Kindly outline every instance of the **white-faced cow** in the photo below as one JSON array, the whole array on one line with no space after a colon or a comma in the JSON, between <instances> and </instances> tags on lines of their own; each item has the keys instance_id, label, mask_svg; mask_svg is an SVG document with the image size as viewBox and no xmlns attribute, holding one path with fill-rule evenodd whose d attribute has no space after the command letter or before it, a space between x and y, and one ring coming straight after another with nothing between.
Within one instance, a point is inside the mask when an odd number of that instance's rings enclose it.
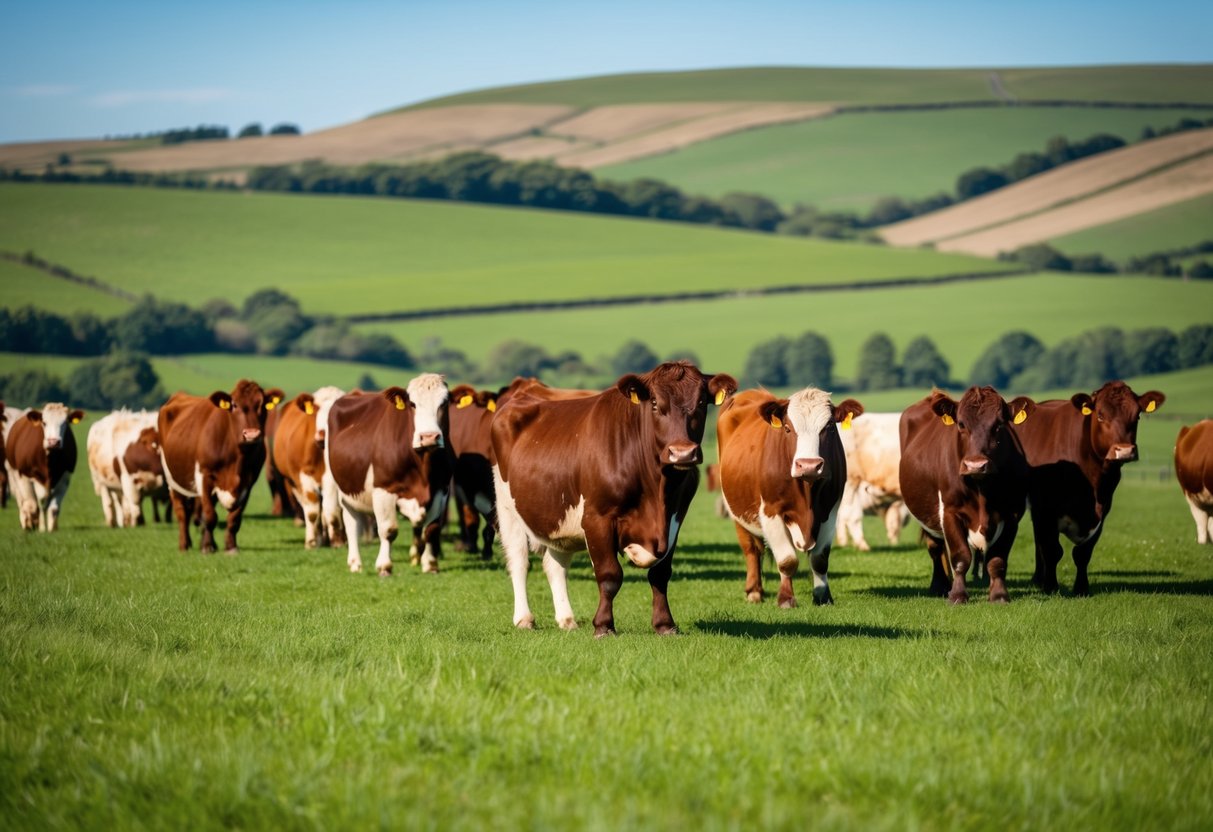
<instances>
[{"instance_id":1,"label":"white-faced cow","mask_svg":"<svg viewBox=\"0 0 1213 832\"><path fill-rule=\"evenodd\" d=\"M343 539L341 524L335 521L338 514L336 505L326 510L324 505L326 473L324 454L328 413L335 401L346 393L334 386L326 386L312 393L303 393L274 411L278 416L273 448L274 465L285 486L303 511L305 526L305 548L315 548L322 544L340 545ZM330 489L329 500L334 500L336 492Z\"/></svg>"},{"instance_id":2,"label":"white-faced cow","mask_svg":"<svg viewBox=\"0 0 1213 832\"><path fill-rule=\"evenodd\" d=\"M1032 419L1015 427L1031 467L1029 491L1037 560L1032 582L1048 594L1058 590L1056 570L1064 552L1058 534L1067 536L1073 544L1072 556L1076 569L1073 593L1080 596L1089 594L1088 566L1094 549L1102 533L1121 474L1121 466L1138 458L1136 435L1140 414L1154 412L1166 400L1164 395L1154 390L1139 396L1120 380L1107 383L1093 394L1078 393L1068 400L1053 400L1039 403Z\"/></svg>"},{"instance_id":3,"label":"white-faced cow","mask_svg":"<svg viewBox=\"0 0 1213 832\"><path fill-rule=\"evenodd\" d=\"M1188 503L1197 528L1197 543L1206 544L1213 540L1213 420L1205 419L1192 426L1182 426L1178 436L1174 452L1176 475Z\"/></svg>"},{"instance_id":4,"label":"white-faced cow","mask_svg":"<svg viewBox=\"0 0 1213 832\"><path fill-rule=\"evenodd\" d=\"M847 482L839 508L837 531L837 542L839 546L847 545L848 536L859 551L871 551L863 531L863 517L866 512L882 516L889 542L897 545L901 530L908 517L901 495L899 475L900 458L899 413L865 413L854 420L851 430L841 432L841 438L847 462Z\"/></svg>"},{"instance_id":5,"label":"white-faced cow","mask_svg":"<svg viewBox=\"0 0 1213 832\"><path fill-rule=\"evenodd\" d=\"M991 387L970 387L958 402L939 390L905 410L900 421L901 458L900 479L906 505L923 528L933 567L931 592L958 604L968 601L965 576L976 551L983 553L989 580L989 601L1009 601L1005 583L1006 563L1026 507L1029 468L1011 420L1030 420L1035 404L1027 397L1016 398L1010 405Z\"/></svg>"},{"instance_id":6,"label":"white-faced cow","mask_svg":"<svg viewBox=\"0 0 1213 832\"><path fill-rule=\"evenodd\" d=\"M88 433L86 445L90 472L96 493L100 499L106 524L110 527L131 527L144 524L142 503L145 496L154 499L166 489L162 463L159 452L158 413L145 411L134 412L125 409L111 413L92 425Z\"/></svg>"},{"instance_id":7,"label":"white-faced cow","mask_svg":"<svg viewBox=\"0 0 1213 832\"><path fill-rule=\"evenodd\" d=\"M659 634L677 632L666 596L677 535L696 489L708 403L719 403L736 389L736 382L727 375L706 376L688 362L669 362L643 375L625 374L613 387L596 394L560 391L533 385L520 389L497 412L492 424L495 484L501 541L514 590L514 625L527 630L535 625L525 592L530 551L543 550L543 566L550 585L558 626L569 630L577 625L567 592L567 571L573 552L587 549L601 595L593 621L597 638L614 633L613 600L623 580L618 554L622 551L635 566L647 569L653 598L652 625Z\"/></svg>"},{"instance_id":8,"label":"white-faced cow","mask_svg":"<svg viewBox=\"0 0 1213 832\"><path fill-rule=\"evenodd\" d=\"M21 527L26 530L56 531L61 506L77 463L77 448L71 426L80 422L85 414L79 410L70 410L62 403L48 403L40 410L28 410L9 427L5 448L6 463L9 467L11 485L19 506Z\"/></svg>"},{"instance_id":9,"label":"white-faced cow","mask_svg":"<svg viewBox=\"0 0 1213 832\"><path fill-rule=\"evenodd\" d=\"M448 499L453 467L449 444L448 388L440 374L421 374L410 381L406 390L395 386L376 394L352 393L334 402L328 415L325 464L336 486L344 517L350 571L362 571L359 543L368 516L375 517L381 544L375 565L380 577L392 574L391 545L398 533L397 510L422 532L425 547L419 559L424 572L437 572L440 552L440 533Z\"/></svg>"},{"instance_id":10,"label":"white-faced cow","mask_svg":"<svg viewBox=\"0 0 1213 832\"><path fill-rule=\"evenodd\" d=\"M251 489L258 477L265 460L264 428L267 415L285 395L278 389L264 390L255 382L241 379L230 393L217 391L204 398L181 393L174 394L160 409L158 423L162 464L170 489L179 531L179 549L186 552L192 545L189 528L194 516L195 499L201 507L201 552L216 552L214 532L217 522L216 502L228 510L224 551L234 555L238 550L236 538Z\"/></svg>"},{"instance_id":11,"label":"white-faced cow","mask_svg":"<svg viewBox=\"0 0 1213 832\"><path fill-rule=\"evenodd\" d=\"M764 390L748 390L727 401L717 423L722 493L746 561L746 599L757 604L764 599L761 570L765 539L771 550L781 575L778 604L786 609L797 605L792 579L798 570L800 553L807 553L813 578L813 602L818 605L833 603L828 581L828 563L839 504L847 476L846 462L838 430L839 423L849 428L852 419L863 412L862 405L850 398L835 406L827 392L810 387L779 400Z\"/></svg>"}]
</instances>

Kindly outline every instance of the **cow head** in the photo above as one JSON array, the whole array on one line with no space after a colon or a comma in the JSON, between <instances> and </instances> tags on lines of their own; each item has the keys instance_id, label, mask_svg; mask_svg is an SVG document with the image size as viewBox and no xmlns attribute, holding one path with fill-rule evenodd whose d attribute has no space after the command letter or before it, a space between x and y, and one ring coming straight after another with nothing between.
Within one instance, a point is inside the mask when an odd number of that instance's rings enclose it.
<instances>
[{"instance_id":1,"label":"cow head","mask_svg":"<svg viewBox=\"0 0 1213 832\"><path fill-rule=\"evenodd\" d=\"M77 424L85 417L82 410L70 410L61 403L46 403L41 411L35 410L28 411L25 416L31 423L41 426L43 434L43 448L48 452L57 450L63 447L65 442L65 436L69 424Z\"/></svg>"},{"instance_id":2,"label":"cow head","mask_svg":"<svg viewBox=\"0 0 1213 832\"><path fill-rule=\"evenodd\" d=\"M830 394L816 388L807 388L794 394L788 399L766 402L759 409L760 417L773 428L781 429L788 433L795 433L796 445L792 458L790 474L792 478L812 482L829 476L822 453L822 440L831 432L836 433L839 423L849 430L852 419L864 412L862 404L850 398L835 406L830 400Z\"/></svg>"},{"instance_id":3,"label":"cow head","mask_svg":"<svg viewBox=\"0 0 1213 832\"><path fill-rule=\"evenodd\" d=\"M1152 390L1138 397L1123 381L1113 381L1105 384L1091 396L1084 393L1075 394L1071 399L1072 404L1086 420L1086 426L1092 449L1106 463L1122 463L1135 461L1138 457L1136 437L1140 414L1153 412L1166 401L1164 394Z\"/></svg>"},{"instance_id":4,"label":"cow head","mask_svg":"<svg viewBox=\"0 0 1213 832\"><path fill-rule=\"evenodd\" d=\"M312 393L301 393L293 400L292 404L307 415L315 417L314 440L319 447L324 448L326 440L328 414L334 402L346 393L342 390L334 386L325 386Z\"/></svg>"},{"instance_id":5,"label":"cow head","mask_svg":"<svg viewBox=\"0 0 1213 832\"><path fill-rule=\"evenodd\" d=\"M398 410L412 410L413 424L412 449L422 452L445 447L445 439L449 426L448 408L450 392L442 375L426 373L413 378L406 389L395 387L384 390L382 394Z\"/></svg>"},{"instance_id":6,"label":"cow head","mask_svg":"<svg viewBox=\"0 0 1213 832\"><path fill-rule=\"evenodd\" d=\"M1037 405L1028 397L1017 397L1009 405L993 387L974 387L968 389L958 403L941 390L935 390L930 397L930 408L946 426L955 431L959 462L958 473L962 476L979 479L998 472L1001 462L1010 450L1017 447L1017 441L1010 429L1011 423L1020 424L1032 415Z\"/></svg>"},{"instance_id":7,"label":"cow head","mask_svg":"<svg viewBox=\"0 0 1213 832\"><path fill-rule=\"evenodd\" d=\"M284 393L279 389L264 390L255 382L241 379L230 394L222 391L213 392L209 398L214 406L228 413L233 421L233 428L241 445L254 445L262 441L268 412L274 409L284 397Z\"/></svg>"},{"instance_id":8,"label":"cow head","mask_svg":"<svg viewBox=\"0 0 1213 832\"><path fill-rule=\"evenodd\" d=\"M153 427L145 427L140 432L133 444L141 448L140 458L151 473L158 477L163 477L163 466L159 451L160 443L158 430Z\"/></svg>"},{"instance_id":9,"label":"cow head","mask_svg":"<svg viewBox=\"0 0 1213 832\"><path fill-rule=\"evenodd\" d=\"M737 389L737 381L726 374L707 376L688 361L666 362L644 375L627 374L616 382L616 389L634 407L645 409L660 464L686 469L702 463L701 443L705 427L708 402L720 404Z\"/></svg>"}]
</instances>

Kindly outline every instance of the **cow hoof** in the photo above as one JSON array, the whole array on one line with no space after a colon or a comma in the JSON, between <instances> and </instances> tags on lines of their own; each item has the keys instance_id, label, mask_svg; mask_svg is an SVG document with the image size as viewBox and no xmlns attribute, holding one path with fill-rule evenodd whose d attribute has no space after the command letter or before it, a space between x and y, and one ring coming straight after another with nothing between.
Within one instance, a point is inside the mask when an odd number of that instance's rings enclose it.
<instances>
[{"instance_id":1,"label":"cow hoof","mask_svg":"<svg viewBox=\"0 0 1213 832\"><path fill-rule=\"evenodd\" d=\"M469 551L467 545L464 541L460 540L456 540L453 546L455 552L463 553Z\"/></svg>"},{"instance_id":2,"label":"cow hoof","mask_svg":"<svg viewBox=\"0 0 1213 832\"><path fill-rule=\"evenodd\" d=\"M377 571L378 576L381 578L387 578L391 577L392 573L392 569L390 565L385 567L380 567Z\"/></svg>"},{"instance_id":3,"label":"cow hoof","mask_svg":"<svg viewBox=\"0 0 1213 832\"><path fill-rule=\"evenodd\" d=\"M856 543L855 548L860 552L870 552L871 548L869 544L865 541Z\"/></svg>"},{"instance_id":4,"label":"cow hoof","mask_svg":"<svg viewBox=\"0 0 1213 832\"><path fill-rule=\"evenodd\" d=\"M362 567L360 563L349 563L349 569L351 573L361 573Z\"/></svg>"},{"instance_id":5,"label":"cow hoof","mask_svg":"<svg viewBox=\"0 0 1213 832\"><path fill-rule=\"evenodd\" d=\"M230 549L225 549L224 554L228 556L235 556L239 554L239 549L234 547Z\"/></svg>"},{"instance_id":6,"label":"cow hoof","mask_svg":"<svg viewBox=\"0 0 1213 832\"><path fill-rule=\"evenodd\" d=\"M514 622L517 629L526 630L535 630L535 625L534 616L529 613Z\"/></svg>"},{"instance_id":7,"label":"cow hoof","mask_svg":"<svg viewBox=\"0 0 1213 832\"><path fill-rule=\"evenodd\" d=\"M214 554L218 549L213 545L204 545L200 547L200 552L203 554Z\"/></svg>"},{"instance_id":8,"label":"cow hoof","mask_svg":"<svg viewBox=\"0 0 1213 832\"><path fill-rule=\"evenodd\" d=\"M319 548L319 542L315 540L305 541L305 548L310 550L314 550Z\"/></svg>"},{"instance_id":9,"label":"cow hoof","mask_svg":"<svg viewBox=\"0 0 1213 832\"><path fill-rule=\"evenodd\" d=\"M440 571L436 560L430 562L424 563L422 567L422 574L436 574Z\"/></svg>"},{"instance_id":10,"label":"cow hoof","mask_svg":"<svg viewBox=\"0 0 1213 832\"><path fill-rule=\"evenodd\" d=\"M763 603L764 599L764 594L760 591L746 593L746 601L750 603L757 604Z\"/></svg>"},{"instance_id":11,"label":"cow hoof","mask_svg":"<svg viewBox=\"0 0 1213 832\"><path fill-rule=\"evenodd\" d=\"M959 592L950 592L947 597L951 604L956 605L966 604L968 601L968 596L967 592L961 591Z\"/></svg>"},{"instance_id":12,"label":"cow hoof","mask_svg":"<svg viewBox=\"0 0 1213 832\"><path fill-rule=\"evenodd\" d=\"M834 605L834 600L828 587L813 588L813 602L815 606Z\"/></svg>"},{"instance_id":13,"label":"cow hoof","mask_svg":"<svg viewBox=\"0 0 1213 832\"><path fill-rule=\"evenodd\" d=\"M410 565L415 567L420 565L421 559L419 555L415 555L410 557Z\"/></svg>"},{"instance_id":14,"label":"cow hoof","mask_svg":"<svg viewBox=\"0 0 1213 832\"><path fill-rule=\"evenodd\" d=\"M991 593L989 599L989 603L1008 604L1010 600L1008 595L1005 591L1000 593Z\"/></svg>"},{"instance_id":15,"label":"cow hoof","mask_svg":"<svg viewBox=\"0 0 1213 832\"><path fill-rule=\"evenodd\" d=\"M794 596L789 598L781 599L778 602L778 607L782 609L793 609L798 607L798 601ZM814 604L819 603L814 595Z\"/></svg>"},{"instance_id":16,"label":"cow hoof","mask_svg":"<svg viewBox=\"0 0 1213 832\"><path fill-rule=\"evenodd\" d=\"M660 636L675 636L681 633L676 625L670 624L657 627L655 629L656 634Z\"/></svg>"},{"instance_id":17,"label":"cow hoof","mask_svg":"<svg viewBox=\"0 0 1213 832\"><path fill-rule=\"evenodd\" d=\"M569 617L564 619L557 619L557 623L560 629L567 631L570 631L578 628L578 625L574 617Z\"/></svg>"},{"instance_id":18,"label":"cow hoof","mask_svg":"<svg viewBox=\"0 0 1213 832\"><path fill-rule=\"evenodd\" d=\"M609 637L615 637L617 634L613 628L601 627L596 629L594 639L601 639Z\"/></svg>"}]
</instances>

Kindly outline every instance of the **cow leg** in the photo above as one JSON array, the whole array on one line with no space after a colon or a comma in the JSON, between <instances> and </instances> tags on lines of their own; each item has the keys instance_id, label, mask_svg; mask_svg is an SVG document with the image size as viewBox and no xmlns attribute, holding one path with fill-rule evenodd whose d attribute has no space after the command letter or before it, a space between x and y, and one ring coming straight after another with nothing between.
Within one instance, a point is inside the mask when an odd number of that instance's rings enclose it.
<instances>
[{"instance_id":1,"label":"cow leg","mask_svg":"<svg viewBox=\"0 0 1213 832\"><path fill-rule=\"evenodd\" d=\"M242 524L243 513L248 499L237 501L227 513L225 541L225 554L232 555L238 554L238 546L236 537Z\"/></svg>"},{"instance_id":2,"label":"cow leg","mask_svg":"<svg viewBox=\"0 0 1213 832\"><path fill-rule=\"evenodd\" d=\"M744 589L747 601L751 603L761 603L764 599L764 591L762 581L762 559L765 552L765 546L761 538L757 537L739 523L735 523L736 533L746 565L746 580Z\"/></svg>"},{"instance_id":3,"label":"cow leg","mask_svg":"<svg viewBox=\"0 0 1213 832\"><path fill-rule=\"evenodd\" d=\"M94 489L101 503L105 525L109 528L116 527L113 502L109 488L105 485L99 482L94 482Z\"/></svg>"},{"instance_id":4,"label":"cow leg","mask_svg":"<svg viewBox=\"0 0 1213 832\"><path fill-rule=\"evenodd\" d=\"M58 519L62 503L68 489L71 477L70 472L65 472L48 496L46 512L47 526L47 531L56 531L58 527Z\"/></svg>"},{"instance_id":5,"label":"cow leg","mask_svg":"<svg viewBox=\"0 0 1213 832\"><path fill-rule=\"evenodd\" d=\"M1072 551L1072 556L1076 569L1076 576L1072 591L1075 596L1084 597L1090 594L1088 574L1088 568L1095 547L1102 535L1103 525L1101 524L1094 534L1084 542L1074 545Z\"/></svg>"},{"instance_id":6,"label":"cow leg","mask_svg":"<svg viewBox=\"0 0 1213 832\"><path fill-rule=\"evenodd\" d=\"M1209 512L1198 502L1191 495L1185 494L1185 497L1189 505L1192 516L1197 528L1197 543L1203 545L1208 543L1210 538L1211 516Z\"/></svg>"},{"instance_id":7,"label":"cow leg","mask_svg":"<svg viewBox=\"0 0 1213 832\"><path fill-rule=\"evenodd\" d=\"M201 533L200 552L205 555L217 552L214 536L214 530L217 526L218 518L213 491L214 483L212 478L203 476L199 492L198 501L201 511Z\"/></svg>"},{"instance_id":8,"label":"cow leg","mask_svg":"<svg viewBox=\"0 0 1213 832\"><path fill-rule=\"evenodd\" d=\"M886 509L884 517L884 523L888 539L891 545L899 545L900 533L903 527L905 507L903 502L897 500Z\"/></svg>"},{"instance_id":9,"label":"cow leg","mask_svg":"<svg viewBox=\"0 0 1213 832\"><path fill-rule=\"evenodd\" d=\"M945 516L943 528L952 575L952 585L947 597L952 604L963 604L969 600L966 585L966 575L973 559L973 555L968 543L967 530L955 515Z\"/></svg>"},{"instance_id":10,"label":"cow leg","mask_svg":"<svg viewBox=\"0 0 1213 832\"><path fill-rule=\"evenodd\" d=\"M950 564L946 549L946 544L942 536L936 536L924 530L924 538L927 546L928 554L932 562L932 577L928 592L933 596L942 597L947 595L951 587Z\"/></svg>"},{"instance_id":11,"label":"cow leg","mask_svg":"<svg viewBox=\"0 0 1213 832\"><path fill-rule=\"evenodd\" d=\"M568 570L572 557L572 553L555 551L549 548L545 550L542 562L544 571L548 580L553 602L556 622L561 629L571 630L578 627L568 594L567 577Z\"/></svg>"},{"instance_id":12,"label":"cow leg","mask_svg":"<svg viewBox=\"0 0 1213 832\"><path fill-rule=\"evenodd\" d=\"M493 556L493 545L497 520L494 513L485 517L485 523L482 535L482 543L481 556L482 560L491 560Z\"/></svg>"},{"instance_id":13,"label":"cow leg","mask_svg":"<svg viewBox=\"0 0 1213 832\"><path fill-rule=\"evenodd\" d=\"M321 511L330 546L336 547L345 544L344 530L342 526L342 509L338 492L335 481L326 469L321 482Z\"/></svg>"},{"instance_id":14,"label":"cow leg","mask_svg":"<svg viewBox=\"0 0 1213 832\"><path fill-rule=\"evenodd\" d=\"M613 616L613 601L622 585L623 571L617 555L618 547L613 531L608 524L599 521L593 526L583 522L586 538L587 549L591 558L600 595L599 605L593 620L595 628L595 639L616 634Z\"/></svg>"},{"instance_id":15,"label":"cow leg","mask_svg":"<svg viewBox=\"0 0 1213 832\"><path fill-rule=\"evenodd\" d=\"M422 573L437 573L439 569L439 559L441 555L441 532L447 515L444 509L439 519L433 521L426 525L423 520L414 524L414 529L422 529L424 545L420 560Z\"/></svg>"},{"instance_id":16,"label":"cow leg","mask_svg":"<svg viewBox=\"0 0 1213 832\"><path fill-rule=\"evenodd\" d=\"M465 504L457 508L462 519L461 528L461 536L464 546L464 550L473 553L478 553L480 525L480 516L473 505Z\"/></svg>"},{"instance_id":17,"label":"cow leg","mask_svg":"<svg viewBox=\"0 0 1213 832\"><path fill-rule=\"evenodd\" d=\"M501 539L507 571L510 577L514 594L513 624L520 629L534 629L534 617L530 610L527 597L526 580L529 567L529 536L525 525L515 508L508 484L497 480L497 493L502 495L502 508L498 515ZM495 480L497 476L495 468Z\"/></svg>"},{"instance_id":18,"label":"cow leg","mask_svg":"<svg viewBox=\"0 0 1213 832\"><path fill-rule=\"evenodd\" d=\"M317 493L300 489L296 494L296 499L303 508L305 525L305 548L310 549L319 548L321 535L320 522L320 501Z\"/></svg>"},{"instance_id":19,"label":"cow leg","mask_svg":"<svg viewBox=\"0 0 1213 832\"><path fill-rule=\"evenodd\" d=\"M418 523L413 523L411 529L411 543L409 552L410 556L410 565L418 567L421 563L422 543L423 531L421 527Z\"/></svg>"},{"instance_id":20,"label":"cow leg","mask_svg":"<svg viewBox=\"0 0 1213 832\"><path fill-rule=\"evenodd\" d=\"M1056 593L1058 589L1057 567L1064 553L1059 537L1057 518L1035 504L1030 507L1035 541L1035 568L1031 581L1043 592L1049 594Z\"/></svg>"},{"instance_id":21,"label":"cow leg","mask_svg":"<svg viewBox=\"0 0 1213 832\"><path fill-rule=\"evenodd\" d=\"M170 493L170 499L179 527L179 550L184 552L190 549L192 544L189 528L194 514L194 498L184 496L173 489Z\"/></svg>"},{"instance_id":22,"label":"cow leg","mask_svg":"<svg viewBox=\"0 0 1213 832\"><path fill-rule=\"evenodd\" d=\"M360 555L360 541L363 535L364 515L360 512L355 512L343 504L342 509L345 525L348 550L347 563L351 572L358 573L362 571L362 563Z\"/></svg>"},{"instance_id":23,"label":"cow leg","mask_svg":"<svg viewBox=\"0 0 1213 832\"><path fill-rule=\"evenodd\" d=\"M648 579L652 593L652 627L660 635L672 635L678 633L678 629L673 619L668 600L668 585L672 572L672 564L674 556L674 552L670 550L662 560L652 566L648 571Z\"/></svg>"},{"instance_id":24,"label":"cow leg","mask_svg":"<svg viewBox=\"0 0 1213 832\"><path fill-rule=\"evenodd\" d=\"M385 489L375 488L372 492L372 506L377 524L380 543L378 555L375 563L377 574L381 577L391 576L393 566L391 559L391 545L398 535L397 514L397 501L395 495ZM418 537L416 524L413 525L414 541Z\"/></svg>"},{"instance_id":25,"label":"cow leg","mask_svg":"<svg viewBox=\"0 0 1213 832\"><path fill-rule=\"evenodd\" d=\"M769 517L762 515L764 533L780 574L780 586L777 597L777 602L780 608L788 609L797 607L798 603L794 592L793 579L799 569L799 553L793 544L788 530L781 517ZM832 539L834 532L830 529L827 536Z\"/></svg>"}]
</instances>

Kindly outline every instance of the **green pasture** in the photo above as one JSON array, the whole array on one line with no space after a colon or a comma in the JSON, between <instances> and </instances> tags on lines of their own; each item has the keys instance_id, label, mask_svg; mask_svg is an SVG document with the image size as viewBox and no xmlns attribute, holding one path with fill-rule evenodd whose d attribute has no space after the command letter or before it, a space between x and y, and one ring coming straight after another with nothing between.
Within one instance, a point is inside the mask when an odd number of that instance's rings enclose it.
<instances>
[{"instance_id":1,"label":"green pasture","mask_svg":"<svg viewBox=\"0 0 1213 832\"><path fill-rule=\"evenodd\" d=\"M942 191L953 193L958 175L979 166L1001 167L1022 152L1041 152L1050 138L1060 135L1074 141L1107 132L1135 142L1144 126L1169 126L1184 117L1209 118L1213 111L1172 110L1024 107L1016 108L858 113L756 129L698 143L671 153L598 169L598 175L622 181L645 177L663 179L689 192L720 196L731 191L760 193L788 206L803 202L824 209L866 212L880 197L922 198Z\"/></svg>"},{"instance_id":2,"label":"green pasture","mask_svg":"<svg viewBox=\"0 0 1213 832\"><path fill-rule=\"evenodd\" d=\"M711 516L709 494L700 494L681 536L669 598L683 635L664 639L651 634L645 576L629 567L615 608L619 637L596 642L588 625L598 595L586 555L574 558L569 591L582 628L566 633L554 627L546 581L534 563L528 587L540 629L522 633L511 627L512 593L498 555L490 564L448 550L439 575L419 575L398 546L394 578L347 573L343 551L304 551L301 530L268 516L265 487L258 482L235 557L177 554L172 526L102 529L100 508L81 469L69 493L59 534L22 534L13 506L0 513L0 809L7 828L320 828L741 829L813 826L824 829L1155 828L1200 830L1213 823L1213 745L1207 730L1213 698L1213 550L1198 547L1187 508L1174 481L1126 480L1092 565L1092 598L1068 598L1074 567L1063 560L1060 597L1044 597L1030 587L1031 529L1025 523L1009 564L1010 606L989 606L978 585L967 608L926 596L929 564L911 529L895 548L870 523L871 554L837 549L829 570L836 606L786 610L743 602L743 569L731 524Z\"/></svg>"},{"instance_id":3,"label":"green pasture","mask_svg":"<svg viewBox=\"0 0 1213 832\"><path fill-rule=\"evenodd\" d=\"M472 91L422 102L419 107L492 103L559 104L586 108L611 104L693 101L813 101L862 104L904 104L996 100L990 85L990 73L997 70L1007 91L1018 99L1136 102L1212 102L1213 64L1140 66L1126 65L1016 69L898 69L876 68L762 67L673 72L638 73L590 77Z\"/></svg>"},{"instance_id":4,"label":"green pasture","mask_svg":"<svg viewBox=\"0 0 1213 832\"><path fill-rule=\"evenodd\" d=\"M298 298L307 313L340 315L538 300L570 299L961 274L1011 268L982 258L850 243L834 243L682 224L436 201L169 190L92 186L0 184L0 250L27 251L127 290L198 305L216 296L237 302L260 288L276 287ZM61 288L53 283L42 283L49 304Z\"/></svg>"},{"instance_id":5,"label":"green pasture","mask_svg":"<svg viewBox=\"0 0 1213 832\"><path fill-rule=\"evenodd\" d=\"M26 306L33 306L66 314L78 312L90 312L104 318L120 315L130 308L130 302L116 296L82 284L67 281L25 264L0 258L0 306L11 310Z\"/></svg>"},{"instance_id":6,"label":"green pasture","mask_svg":"<svg viewBox=\"0 0 1213 832\"><path fill-rule=\"evenodd\" d=\"M1050 240L1050 244L1068 254L1100 253L1113 260L1125 260L1131 257L1186 247L1213 238L1213 195L1207 195Z\"/></svg>"}]
</instances>

